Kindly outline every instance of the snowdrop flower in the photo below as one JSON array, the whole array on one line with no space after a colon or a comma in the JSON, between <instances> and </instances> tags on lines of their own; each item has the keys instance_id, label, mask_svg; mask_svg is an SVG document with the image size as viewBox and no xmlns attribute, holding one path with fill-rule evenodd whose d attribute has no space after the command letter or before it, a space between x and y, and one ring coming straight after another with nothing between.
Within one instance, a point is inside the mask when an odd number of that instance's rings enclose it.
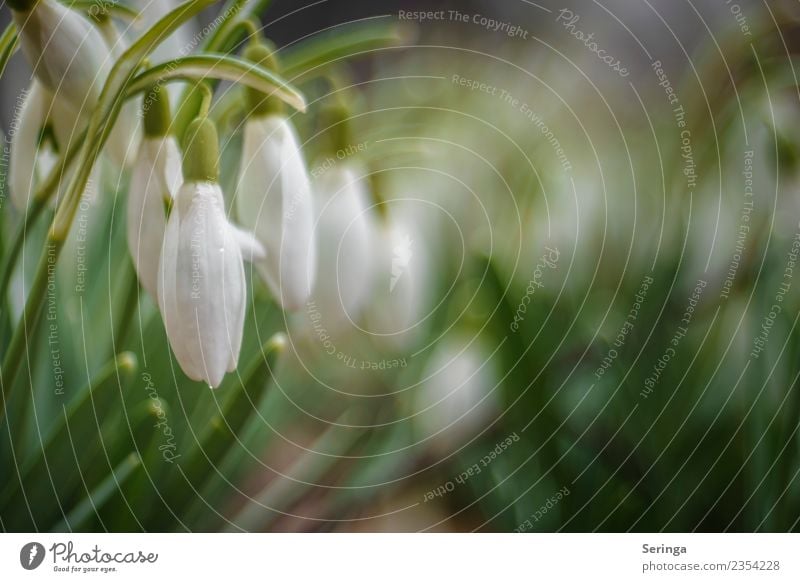
<instances>
[{"instance_id":1,"label":"snowdrop flower","mask_svg":"<svg viewBox=\"0 0 800 582\"><path fill-rule=\"evenodd\" d=\"M181 158L175 138L169 133L171 120L169 102L162 89L156 85L148 94L147 108L144 113L144 136L133 168L128 198L127 219L128 247L139 278L143 287L153 298L157 299L158 268L166 224L165 205L172 203L182 182Z\"/></svg>"},{"instance_id":2,"label":"snowdrop flower","mask_svg":"<svg viewBox=\"0 0 800 582\"><path fill-rule=\"evenodd\" d=\"M496 390L498 376L495 362L492 358L492 353L473 338L465 337L443 340L438 346L425 368L422 381L413 398L413 423L420 441L427 441L436 454L445 455L455 451L476 436L492 422L500 408Z\"/></svg>"},{"instance_id":3,"label":"snowdrop flower","mask_svg":"<svg viewBox=\"0 0 800 582\"><path fill-rule=\"evenodd\" d=\"M345 150L349 144L346 112L342 110L324 116L331 124L327 133L333 131L334 139L330 140L329 154L312 167L313 187L317 217L315 229L319 243L317 285L313 293L314 304L318 307L329 326L344 323L356 317L368 297L372 282L373 248L376 231L369 193L365 184L368 179L359 163L350 159L338 160L336 152Z\"/></svg>"},{"instance_id":4,"label":"snowdrop flower","mask_svg":"<svg viewBox=\"0 0 800 582\"><path fill-rule=\"evenodd\" d=\"M320 283L314 290L313 299L329 325L333 325L356 317L368 297L372 281L373 245L375 238L375 228L370 211L370 202L362 174L355 164L343 163L315 179L314 189L318 211L316 230L319 243L319 268L317 279Z\"/></svg>"},{"instance_id":5,"label":"snowdrop flower","mask_svg":"<svg viewBox=\"0 0 800 582\"><path fill-rule=\"evenodd\" d=\"M218 387L226 372L236 369L242 340L246 296L245 277L241 251L234 232L226 217L222 192L218 182L218 140L216 128L210 120L203 118L194 121L186 131L183 171L185 181L179 190L168 220L161 257L158 279L158 300L170 344L182 369L191 379L206 382L213 388Z\"/></svg>"},{"instance_id":6,"label":"snowdrop flower","mask_svg":"<svg viewBox=\"0 0 800 582\"><path fill-rule=\"evenodd\" d=\"M71 144L78 136L80 122L64 103L54 99L52 93L38 80L34 79L23 100L18 116L12 124L10 149L9 184L13 201L16 207L23 210L29 205L34 191L48 175L57 158L57 152L69 148ZM73 172L74 166L60 180L61 186L66 187ZM40 140L43 133L48 138Z\"/></svg>"},{"instance_id":7,"label":"snowdrop flower","mask_svg":"<svg viewBox=\"0 0 800 582\"><path fill-rule=\"evenodd\" d=\"M109 69L109 42L114 40L115 54L121 53L125 45L109 18L98 28L80 14L52 0L25 1L17 0L10 2L14 19L20 31L20 42L23 52L34 70L34 78L21 109L11 148L12 167L10 179L13 201L18 208L24 209L30 201L33 191L49 173L57 154L67 151L79 137L96 103ZM121 164L135 131L129 109L137 105L129 101L112 131L107 150L117 163ZM67 186L74 171L74 166L59 180L61 189ZM43 147L39 148L40 136L49 132L51 139L43 141Z\"/></svg>"},{"instance_id":8,"label":"snowdrop flower","mask_svg":"<svg viewBox=\"0 0 800 582\"><path fill-rule=\"evenodd\" d=\"M405 349L419 337L427 316L426 310L429 304L429 290L430 250L426 234L397 206L405 203L394 201L377 229L373 244L376 255L374 266L374 287L372 291L369 317L370 329L388 348Z\"/></svg>"},{"instance_id":9,"label":"snowdrop flower","mask_svg":"<svg viewBox=\"0 0 800 582\"><path fill-rule=\"evenodd\" d=\"M310 183L295 131L283 114L278 99L248 90L250 114L245 123L242 158L236 196L236 208L239 221L245 228L252 231L266 250L265 258L254 263L259 273L283 309L296 310L303 306L311 293L315 276L316 256L313 226L313 209ZM259 63L270 63L271 51L262 44L252 44L246 52L247 59Z\"/></svg>"},{"instance_id":10,"label":"snowdrop flower","mask_svg":"<svg viewBox=\"0 0 800 582\"><path fill-rule=\"evenodd\" d=\"M32 195L33 190L42 178L42 173L38 171L37 156L40 133L52 100L50 94L43 88L39 82L34 80L21 105L18 116L13 124L10 132L11 144L9 171L9 183L12 199L16 207L22 211L26 208Z\"/></svg>"},{"instance_id":11,"label":"snowdrop flower","mask_svg":"<svg viewBox=\"0 0 800 582\"><path fill-rule=\"evenodd\" d=\"M21 48L37 77L49 91L68 103L71 109L78 114L91 111L97 102L110 67L109 49L100 32L90 21L78 12L66 7L55 0L9 0L14 20L18 28Z\"/></svg>"}]
</instances>

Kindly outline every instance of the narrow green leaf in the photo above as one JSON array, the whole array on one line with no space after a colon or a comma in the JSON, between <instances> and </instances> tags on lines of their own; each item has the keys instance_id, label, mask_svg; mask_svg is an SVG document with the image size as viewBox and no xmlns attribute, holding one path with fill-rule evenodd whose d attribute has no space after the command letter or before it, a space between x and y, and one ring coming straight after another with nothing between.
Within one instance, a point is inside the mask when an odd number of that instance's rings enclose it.
<instances>
[{"instance_id":1,"label":"narrow green leaf","mask_svg":"<svg viewBox=\"0 0 800 582\"><path fill-rule=\"evenodd\" d=\"M342 60L352 57L365 55L372 51L399 44L403 39L401 29L395 23L361 23L338 26L328 31L314 36L281 53L282 72L285 77L292 78L309 74L323 74L327 67L340 64Z\"/></svg>"},{"instance_id":2,"label":"narrow green leaf","mask_svg":"<svg viewBox=\"0 0 800 582\"><path fill-rule=\"evenodd\" d=\"M96 18L104 15L118 18L123 20L132 21L138 19L140 15L137 11L129 6L120 3L114 0L72 0L69 4L70 8L87 13L91 17Z\"/></svg>"},{"instance_id":3,"label":"narrow green leaf","mask_svg":"<svg viewBox=\"0 0 800 582\"><path fill-rule=\"evenodd\" d=\"M274 95L300 111L305 111L306 107L305 101L301 93L278 75L260 66L240 58L219 54L207 54L186 57L163 63L142 73L132 81L128 91L128 96L146 90L156 84L169 80L180 79L184 80L213 78L243 84L269 95Z\"/></svg>"},{"instance_id":4,"label":"narrow green leaf","mask_svg":"<svg viewBox=\"0 0 800 582\"><path fill-rule=\"evenodd\" d=\"M31 518L23 506L23 495L30 507L35 523L52 521L52 516L60 514L62 505L80 485L81 473L96 460L105 445L100 428L119 393L119 384L127 382L137 368L135 356L129 353L123 353L100 370L86 387L78 392L76 399L63 409L63 413L44 440L38 451L24 462L20 471L21 478L8 479L0 497L0 508L5 523L25 529Z\"/></svg>"},{"instance_id":5,"label":"narrow green leaf","mask_svg":"<svg viewBox=\"0 0 800 582\"><path fill-rule=\"evenodd\" d=\"M86 526L118 491L121 486L130 478L141 464L139 456L132 452L85 498L79 503L57 524L52 529L56 532L68 532L85 530Z\"/></svg>"},{"instance_id":6,"label":"narrow green leaf","mask_svg":"<svg viewBox=\"0 0 800 582\"><path fill-rule=\"evenodd\" d=\"M18 38L16 26L11 22L0 37L0 76L1 78L9 61L16 49L18 44Z\"/></svg>"},{"instance_id":7,"label":"narrow green leaf","mask_svg":"<svg viewBox=\"0 0 800 582\"><path fill-rule=\"evenodd\" d=\"M225 455L235 446L244 425L256 412L260 403L272 384L275 362L284 349L287 341L283 334L275 334L262 348L261 352L248 367L242 376L242 386L238 388L224 385L217 391L223 394L227 390L237 390L224 404L220 411L208 421L207 427L197 440L197 444L178 461L186 480L185 487L175 483L166 493L167 504L173 512L180 515L184 507L196 497L195 490L199 490L207 479L216 475L218 465Z\"/></svg>"},{"instance_id":8,"label":"narrow green leaf","mask_svg":"<svg viewBox=\"0 0 800 582\"><path fill-rule=\"evenodd\" d=\"M159 420L171 417L170 408L167 402L160 398L154 398L148 403L153 421L149 435L137 445L142 464L117 497L109 504L110 524L111 531L131 531L146 525L150 515L165 515L174 520L178 520L163 503L158 488L158 477L164 465L169 465L164 452L169 445L163 434L163 429L156 426Z\"/></svg>"}]
</instances>

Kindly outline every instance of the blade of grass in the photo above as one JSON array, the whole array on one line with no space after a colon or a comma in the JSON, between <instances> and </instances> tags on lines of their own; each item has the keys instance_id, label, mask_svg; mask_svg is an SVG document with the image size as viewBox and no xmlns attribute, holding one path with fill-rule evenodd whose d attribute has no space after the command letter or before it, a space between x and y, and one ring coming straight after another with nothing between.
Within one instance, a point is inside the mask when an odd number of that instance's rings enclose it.
<instances>
[{"instance_id":1,"label":"blade of grass","mask_svg":"<svg viewBox=\"0 0 800 582\"><path fill-rule=\"evenodd\" d=\"M12 22L7 27L0 38L0 76L1 78L9 61L15 52L18 45L18 37L16 27Z\"/></svg>"},{"instance_id":2,"label":"blade of grass","mask_svg":"<svg viewBox=\"0 0 800 582\"><path fill-rule=\"evenodd\" d=\"M204 54L180 58L160 64L140 74L132 81L128 90L128 96L143 91L157 84L176 79L184 80L213 78L219 80L226 80L245 85L269 95L274 95L300 111L305 111L306 107L305 101L301 93L278 75L247 60L221 54Z\"/></svg>"},{"instance_id":3,"label":"blade of grass","mask_svg":"<svg viewBox=\"0 0 800 582\"><path fill-rule=\"evenodd\" d=\"M69 532L87 530L86 526L97 516L98 511L104 507L119 489L135 472L141 464L138 454L132 453L119 464L90 494L79 503L59 522L51 530L55 532Z\"/></svg>"},{"instance_id":4,"label":"blade of grass","mask_svg":"<svg viewBox=\"0 0 800 582\"><path fill-rule=\"evenodd\" d=\"M196 497L196 493L208 479L218 475L218 466L223 458L239 440L239 435L248 420L254 416L268 389L272 386L276 361L285 348L287 340L283 334L278 333L265 343L259 355L248 366L242 377L242 385L223 405L219 412L208 421L207 427L197 440L195 445L181 457L178 463L184 479L179 483L173 483L165 493L165 501L171 512L181 516L184 508ZM154 524L153 529L174 528L174 519L164 524ZM220 392L226 389L224 384ZM232 386L226 390L234 390Z\"/></svg>"},{"instance_id":5,"label":"blade of grass","mask_svg":"<svg viewBox=\"0 0 800 582\"><path fill-rule=\"evenodd\" d=\"M20 478L7 481L0 497L0 510L6 524L27 524L32 516L21 513L24 508L21 499L23 494L34 515L34 523L53 520L47 516L60 515L61 500L67 498L78 484L78 468L66 461L74 458L77 450L82 461L88 462L95 457L102 445L99 425L104 419L98 416L112 408L115 395L119 395L119 386L131 378L137 367L135 355L128 353L123 353L103 367L79 393L75 400L63 408L63 413L45 438L36 453L25 461L20 471Z\"/></svg>"}]
</instances>

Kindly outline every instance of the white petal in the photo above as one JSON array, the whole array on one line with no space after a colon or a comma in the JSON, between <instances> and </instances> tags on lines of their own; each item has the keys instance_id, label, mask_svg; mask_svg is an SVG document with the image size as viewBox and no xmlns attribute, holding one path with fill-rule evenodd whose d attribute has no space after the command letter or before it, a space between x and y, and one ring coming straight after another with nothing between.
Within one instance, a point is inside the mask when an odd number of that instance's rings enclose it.
<instances>
[{"instance_id":1,"label":"white petal","mask_svg":"<svg viewBox=\"0 0 800 582\"><path fill-rule=\"evenodd\" d=\"M230 224L233 236L242 251L243 259L251 263L262 260L266 258L266 249L251 232L240 228L233 224Z\"/></svg>"},{"instance_id":2,"label":"white petal","mask_svg":"<svg viewBox=\"0 0 800 582\"><path fill-rule=\"evenodd\" d=\"M344 163L330 169L315 180L314 189L318 214L316 228L319 250L317 284L314 291L314 299L328 325L354 318L369 295L372 281L373 250L376 228L363 176L348 164Z\"/></svg>"},{"instance_id":3,"label":"white petal","mask_svg":"<svg viewBox=\"0 0 800 582\"><path fill-rule=\"evenodd\" d=\"M465 337L454 340L450 339L441 343L425 368L424 379L416 391L414 398L414 412L413 422L419 432L420 439L426 439L441 454L447 454L464 445L489 425L499 410L496 365L489 350L479 344L474 338Z\"/></svg>"},{"instance_id":4,"label":"white petal","mask_svg":"<svg viewBox=\"0 0 800 582\"><path fill-rule=\"evenodd\" d=\"M397 348L405 348L419 336L426 320L429 295L430 291L427 287L429 266L427 237L413 223L397 218L397 212L389 214L388 222L380 225L375 244L377 251L374 263L374 287L371 294L370 318L371 330L379 335L390 345Z\"/></svg>"},{"instance_id":5,"label":"white petal","mask_svg":"<svg viewBox=\"0 0 800 582\"><path fill-rule=\"evenodd\" d=\"M316 253L313 228L313 206L308 175L294 131L286 120L278 116L249 119L245 125L242 163L236 197L237 213L241 224L254 232L267 251L267 258L257 263L260 273L281 305L286 309L299 309L307 300L313 286L316 264Z\"/></svg>"},{"instance_id":6,"label":"white petal","mask_svg":"<svg viewBox=\"0 0 800 582\"><path fill-rule=\"evenodd\" d=\"M142 142L137 160L134 164L128 198L127 221L128 247L142 285L153 298L157 298L158 269L166 223L164 204L165 199L172 199L176 188L175 180L180 178L174 175L173 158L179 155L177 145L172 137L161 139L147 139Z\"/></svg>"},{"instance_id":7,"label":"white petal","mask_svg":"<svg viewBox=\"0 0 800 582\"><path fill-rule=\"evenodd\" d=\"M9 181L13 203L21 210L26 208L37 184L36 174L38 141L41 129L44 126L52 95L35 79L20 106L17 118L13 121L9 132L11 140L11 147L9 169Z\"/></svg>"},{"instance_id":8,"label":"white petal","mask_svg":"<svg viewBox=\"0 0 800 582\"><path fill-rule=\"evenodd\" d=\"M245 309L245 279L240 249L233 236L225 215L222 194L217 184L205 183L186 183L180 188L175 207L170 215L164 242L159 279L159 300L170 343L181 367L190 378L207 382L211 387L218 387L226 372L235 369L241 346Z\"/></svg>"},{"instance_id":9,"label":"white petal","mask_svg":"<svg viewBox=\"0 0 800 582\"><path fill-rule=\"evenodd\" d=\"M61 99L66 99L72 109L82 115L93 108L97 102L110 66L109 51L99 31L81 14L62 5L54 0L40 0L30 12L24 13L12 12L20 33L20 46L35 74L47 88Z\"/></svg>"}]
</instances>

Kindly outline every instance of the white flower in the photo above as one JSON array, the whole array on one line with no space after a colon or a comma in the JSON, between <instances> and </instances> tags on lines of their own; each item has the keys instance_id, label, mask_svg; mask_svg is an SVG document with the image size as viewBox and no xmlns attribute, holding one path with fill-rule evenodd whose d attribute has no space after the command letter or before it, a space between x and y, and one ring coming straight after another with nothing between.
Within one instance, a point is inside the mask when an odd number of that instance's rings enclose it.
<instances>
[{"instance_id":1,"label":"white flower","mask_svg":"<svg viewBox=\"0 0 800 582\"><path fill-rule=\"evenodd\" d=\"M41 129L51 101L50 94L35 80L28 91L20 108L18 117L12 125L11 134L11 145L9 169L9 182L13 203L21 210L25 209L29 203L33 191L41 179L41 175L37 170L37 163L38 145Z\"/></svg>"},{"instance_id":2,"label":"white flower","mask_svg":"<svg viewBox=\"0 0 800 582\"><path fill-rule=\"evenodd\" d=\"M182 182L181 162L180 153L174 137L169 135L160 137L149 136L142 140L139 152L133 168L128 198L127 223L128 247L142 286L154 299L158 297L157 290L159 259L166 227L165 202L175 198Z\"/></svg>"},{"instance_id":3,"label":"white flower","mask_svg":"<svg viewBox=\"0 0 800 582\"><path fill-rule=\"evenodd\" d=\"M345 162L331 168L317 177L313 183L318 214L316 229L319 246L317 284L313 294L315 303L329 326L355 319L368 296L371 286L375 235L376 227L370 207L370 199L364 184L365 177L351 164Z\"/></svg>"},{"instance_id":4,"label":"white flower","mask_svg":"<svg viewBox=\"0 0 800 582\"><path fill-rule=\"evenodd\" d=\"M488 427L499 411L496 365L491 352L480 345L478 340L464 336L455 340L442 340L426 366L422 381L414 396L413 409L413 422L420 440L427 441L437 454L445 455L455 451Z\"/></svg>"},{"instance_id":5,"label":"white flower","mask_svg":"<svg viewBox=\"0 0 800 582\"><path fill-rule=\"evenodd\" d=\"M158 284L160 309L164 320L170 344L181 367L190 379L207 382L211 387L218 387L226 372L235 370L241 346L245 311L246 284L241 252L225 215L222 193L218 184L210 182L187 182L179 190L175 206L170 215L164 240Z\"/></svg>"},{"instance_id":6,"label":"white flower","mask_svg":"<svg viewBox=\"0 0 800 582\"><path fill-rule=\"evenodd\" d=\"M373 244L376 254L374 265L374 288L371 293L371 302L369 314L370 330L390 348L406 348L418 338L428 317L427 309L430 302L429 276L430 252L427 236L417 226L394 207L400 202L392 202L392 209L376 231Z\"/></svg>"},{"instance_id":7,"label":"white flower","mask_svg":"<svg viewBox=\"0 0 800 582\"><path fill-rule=\"evenodd\" d=\"M45 88L41 82L34 79L26 94L19 110L18 118L12 123L9 171L9 184L14 204L21 210L27 207L35 190L47 177L57 158L56 150L65 151L78 137L78 121L68 107L54 98L51 92ZM56 144L49 140L39 148L40 137L44 127L50 127ZM67 185L75 169L73 165L59 181L62 191Z\"/></svg>"},{"instance_id":8,"label":"white flower","mask_svg":"<svg viewBox=\"0 0 800 582\"><path fill-rule=\"evenodd\" d=\"M212 388L219 386L226 372L236 369L242 340L246 297L246 285L241 251L234 231L226 217L222 192L218 182L218 148L216 128L208 119L194 121L187 131L183 172L186 180L179 190L168 220L161 257L158 281L158 300L170 344L183 371L192 379L207 382Z\"/></svg>"},{"instance_id":9,"label":"white flower","mask_svg":"<svg viewBox=\"0 0 800 582\"><path fill-rule=\"evenodd\" d=\"M259 272L282 307L291 310L299 309L308 299L314 283L316 264L316 255L313 226L313 208L309 179L294 130L282 115L264 115L251 115L245 123L242 159L236 197L236 206L239 222L253 233L266 250L266 258L255 262Z\"/></svg>"},{"instance_id":10,"label":"white flower","mask_svg":"<svg viewBox=\"0 0 800 582\"><path fill-rule=\"evenodd\" d=\"M65 100L76 114L87 115L97 102L110 67L109 48L97 28L81 14L64 6L55 0L19 1L12 3L12 9L16 4L19 8L11 11L19 31L20 45L36 76L50 92L58 96L59 100Z\"/></svg>"}]
</instances>

